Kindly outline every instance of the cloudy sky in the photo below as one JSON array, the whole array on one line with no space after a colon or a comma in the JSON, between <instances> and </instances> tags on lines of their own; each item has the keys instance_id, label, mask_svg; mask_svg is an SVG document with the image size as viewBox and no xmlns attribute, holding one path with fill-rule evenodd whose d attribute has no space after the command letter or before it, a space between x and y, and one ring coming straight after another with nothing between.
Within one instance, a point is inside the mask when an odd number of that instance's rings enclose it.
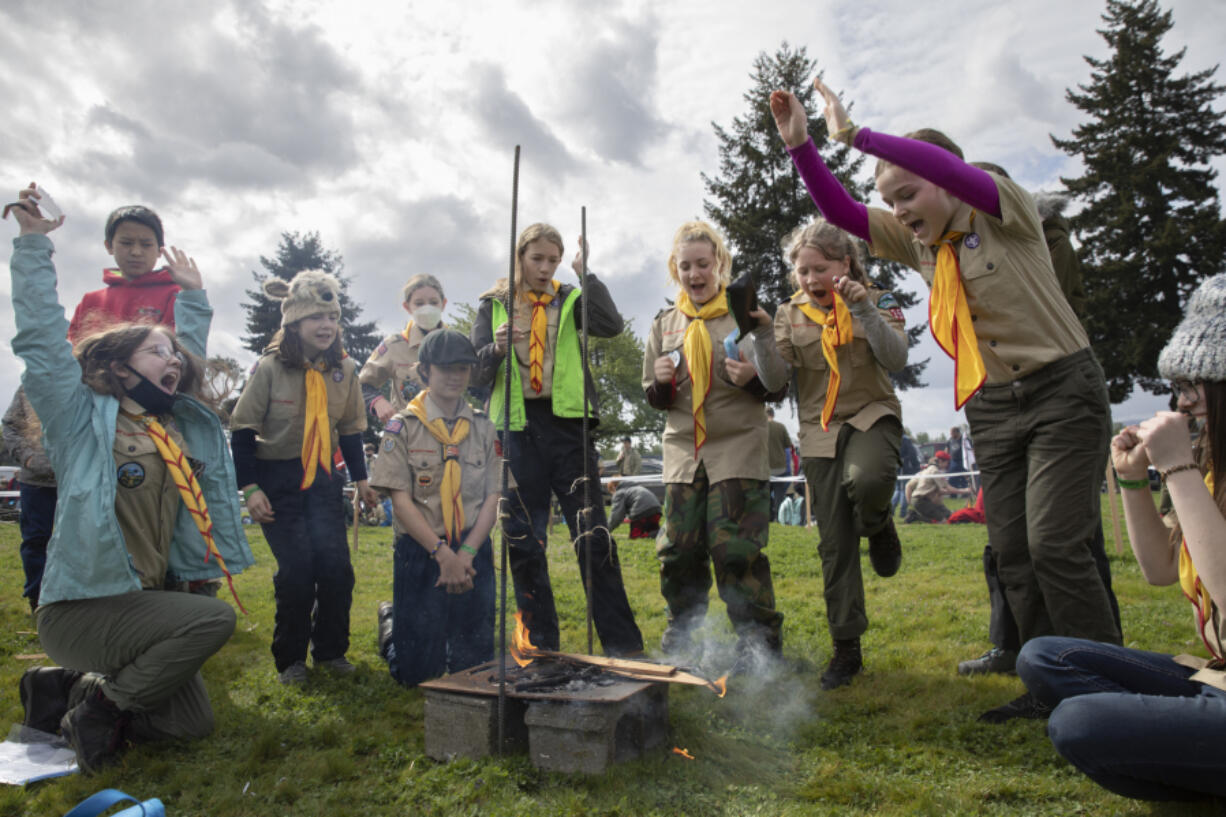
<instances>
[{"instance_id":1,"label":"cloudy sky","mask_svg":"<svg viewBox=\"0 0 1226 817\"><path fill-rule=\"evenodd\" d=\"M507 268L513 147L522 144L519 224L546 220L560 228L573 252L581 205L587 205L593 269L605 277L620 307L642 335L670 292L664 269L669 243L678 223L702 214L702 173L717 171L717 147L711 126L743 113L753 58L785 41L807 47L830 83L856 105L857 121L891 133L932 125L953 134L970 156L994 159L1031 189L1053 189L1078 166L1053 148L1047 134L1066 136L1080 119L1063 91L1090 76L1082 55L1104 56L1099 2L1058 0L988 3L957 0L936 4L881 0L795 2L518 0L495 2L214 2L81 0L57 3L11 0L0 6L0 95L8 108L0 124L5 199L33 179L49 191L69 216L54 236L62 302L71 306L101 281L104 218L116 205L143 202L162 214L167 240L198 259L216 311L209 352L252 361L241 345L243 295L261 254L272 254L283 231L318 231L327 246L343 254L352 294L386 334L403 326L399 287L412 273L431 272L444 281L451 302L470 302ZM1213 66L1226 39L1226 4L1219 0L1163 0L1176 16L1167 51L1187 46L1186 71ZM952 368L929 339L912 356L931 359L928 388L903 394L906 424L915 431L941 432L957 421L950 390ZM20 365L6 343L0 350L0 395L17 387ZM1162 399L1136 396L1115 411L1117 419L1135 418L1163 405ZM11 305L0 302L0 334L13 336ZM905 286L922 290L917 274ZM908 320L925 320L922 306Z\"/></svg>"}]
</instances>

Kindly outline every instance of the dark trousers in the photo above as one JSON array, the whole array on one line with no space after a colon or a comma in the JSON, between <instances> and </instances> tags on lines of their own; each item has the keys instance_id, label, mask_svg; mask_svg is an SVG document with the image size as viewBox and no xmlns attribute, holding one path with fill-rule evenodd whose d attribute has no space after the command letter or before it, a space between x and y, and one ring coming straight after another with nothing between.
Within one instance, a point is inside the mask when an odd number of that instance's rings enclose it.
<instances>
[{"instance_id":1,"label":"dark trousers","mask_svg":"<svg viewBox=\"0 0 1226 817\"><path fill-rule=\"evenodd\" d=\"M801 461L806 480L812 491L820 538L818 548L822 566L828 627L833 639L859 638L865 631L868 623L861 567L860 539L878 532L890 519L890 501L893 496L899 462L901 423L891 416L880 419L868 431L860 431L849 424L841 426L834 458L807 457Z\"/></svg>"},{"instance_id":2,"label":"dark trousers","mask_svg":"<svg viewBox=\"0 0 1226 817\"><path fill-rule=\"evenodd\" d=\"M46 559L47 543L52 532L57 496L57 488L29 485L19 482L20 500L19 524L22 537L20 553L25 579L23 597L28 598L32 608L37 607Z\"/></svg>"},{"instance_id":3,"label":"dark trousers","mask_svg":"<svg viewBox=\"0 0 1226 817\"><path fill-rule=\"evenodd\" d=\"M341 477L319 470L314 483L306 490L299 489L303 471L299 460L258 460L258 483L271 502L275 521L260 525L279 567L273 577L276 606L272 651L278 672L306 658L309 645L316 663L344 656L349 646L349 617L355 580L348 550L347 527L343 513Z\"/></svg>"},{"instance_id":4,"label":"dark trousers","mask_svg":"<svg viewBox=\"0 0 1226 817\"><path fill-rule=\"evenodd\" d=\"M991 545L987 544L984 550L983 559L985 579L989 593L990 606L989 637L992 644L998 648L1017 652L1021 646L1021 641L1017 626L998 576L998 572ZM1105 586L1116 626L1122 631L1118 601L1113 591L1110 565L1106 551L1101 518L1091 548L1097 570Z\"/></svg>"},{"instance_id":5,"label":"dark trousers","mask_svg":"<svg viewBox=\"0 0 1226 817\"><path fill-rule=\"evenodd\" d=\"M472 563L476 571L472 590L461 594L450 594L442 587L436 586L440 573L437 563L417 541L406 535L399 535L394 543L393 612L393 630L387 649L387 658L391 675L405 686L415 686L425 680L468 668L492 659L494 655L495 585L492 549L489 539L480 547Z\"/></svg>"},{"instance_id":6,"label":"dark trousers","mask_svg":"<svg viewBox=\"0 0 1226 817\"><path fill-rule=\"evenodd\" d=\"M1087 348L1012 383L987 386L966 404L965 411L975 443L983 484L987 526L999 573L1022 643L1040 635L1061 635L1117 643L1122 638L1113 618L1108 594L1090 549L1100 517L1099 490L1104 474L1111 428L1110 411L1102 369Z\"/></svg>"},{"instance_id":7,"label":"dark trousers","mask_svg":"<svg viewBox=\"0 0 1226 817\"><path fill-rule=\"evenodd\" d=\"M1226 691L1191 680L1194 670L1176 663L1170 656L1079 639L1044 636L1027 642L1017 661L1017 672L1029 691L1053 708L1047 730L1056 750L1091 779L1111 791L1127 797L1151 800L1187 800L1226 796L1226 743L1222 739L1222 723L1226 721Z\"/></svg>"},{"instance_id":8,"label":"dark trousers","mask_svg":"<svg viewBox=\"0 0 1226 817\"><path fill-rule=\"evenodd\" d=\"M591 603L594 626L607 655L622 655L640 652L644 645L625 591L615 544L607 531L607 521L597 477L599 473L596 451L591 444L585 453L582 444L582 420L554 417L549 400L525 400L526 422L524 430L510 433L507 450L517 487L508 493L509 514L502 529L509 548L509 561L518 605L535 646L556 651L560 644L559 625L548 570L546 550L551 494L557 497L570 533L586 589L589 558L591 566ZM583 474L586 455L594 482L591 488L593 507L588 527L593 533L581 539L578 516L584 504Z\"/></svg>"}]
</instances>

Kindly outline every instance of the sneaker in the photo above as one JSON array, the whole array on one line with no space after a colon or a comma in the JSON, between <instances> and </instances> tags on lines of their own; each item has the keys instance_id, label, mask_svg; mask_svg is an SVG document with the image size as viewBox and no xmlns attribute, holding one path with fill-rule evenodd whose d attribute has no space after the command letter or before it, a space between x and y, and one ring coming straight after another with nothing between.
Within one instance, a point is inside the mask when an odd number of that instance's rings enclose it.
<instances>
[{"instance_id":1,"label":"sneaker","mask_svg":"<svg viewBox=\"0 0 1226 817\"><path fill-rule=\"evenodd\" d=\"M1017 651L994 648L990 649L977 658L959 662L957 670L959 675L998 674L1011 674L1015 672L1016 659L1018 655Z\"/></svg>"},{"instance_id":2,"label":"sneaker","mask_svg":"<svg viewBox=\"0 0 1226 817\"><path fill-rule=\"evenodd\" d=\"M19 683L20 699L25 712L23 725L53 735L59 730L60 722L68 710L69 693L74 683L81 677L82 673L60 667L39 667L26 670Z\"/></svg>"},{"instance_id":3,"label":"sneaker","mask_svg":"<svg viewBox=\"0 0 1226 817\"><path fill-rule=\"evenodd\" d=\"M60 721L60 728L75 752L78 765L85 774L92 774L109 765L116 763L126 747L125 732L129 717L99 691L66 713Z\"/></svg>"},{"instance_id":4,"label":"sneaker","mask_svg":"<svg viewBox=\"0 0 1226 817\"><path fill-rule=\"evenodd\" d=\"M353 674L357 668L343 656L338 657L321 661L317 659L314 663L315 667L324 669L334 674L341 675Z\"/></svg>"},{"instance_id":5,"label":"sneaker","mask_svg":"<svg viewBox=\"0 0 1226 817\"><path fill-rule=\"evenodd\" d=\"M826 691L850 684L854 677L862 671L863 667L861 650L859 637L851 639L834 639L834 652L826 668L821 675L821 688Z\"/></svg>"},{"instance_id":6,"label":"sneaker","mask_svg":"<svg viewBox=\"0 0 1226 817\"><path fill-rule=\"evenodd\" d=\"M901 545L892 516L888 517L885 525L875 533L869 536L869 552L870 560L875 571L880 577L890 577L896 574L900 568L902 557Z\"/></svg>"},{"instance_id":7,"label":"sneaker","mask_svg":"<svg viewBox=\"0 0 1226 817\"><path fill-rule=\"evenodd\" d=\"M1000 724L1016 718L1021 718L1039 720L1046 720L1050 715L1053 708L1042 702L1031 693L1027 692L1012 701L999 707L986 711L979 716L978 721L983 723Z\"/></svg>"},{"instance_id":8,"label":"sneaker","mask_svg":"<svg viewBox=\"0 0 1226 817\"><path fill-rule=\"evenodd\" d=\"M293 685L300 686L306 684L308 680L308 671L304 661L297 661L278 673L278 680L284 685Z\"/></svg>"},{"instance_id":9,"label":"sneaker","mask_svg":"<svg viewBox=\"0 0 1226 817\"><path fill-rule=\"evenodd\" d=\"M387 658L387 648L391 641L393 626L393 602L384 601L377 604L377 638L378 654L383 658Z\"/></svg>"}]
</instances>

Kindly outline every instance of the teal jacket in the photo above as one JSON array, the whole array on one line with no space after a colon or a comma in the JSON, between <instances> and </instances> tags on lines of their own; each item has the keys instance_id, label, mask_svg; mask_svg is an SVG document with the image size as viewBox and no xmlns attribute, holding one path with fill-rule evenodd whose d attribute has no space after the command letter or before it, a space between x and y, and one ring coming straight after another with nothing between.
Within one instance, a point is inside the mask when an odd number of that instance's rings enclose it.
<instances>
[{"instance_id":1,"label":"teal jacket","mask_svg":"<svg viewBox=\"0 0 1226 817\"><path fill-rule=\"evenodd\" d=\"M22 379L28 399L42 423L44 443L58 479L58 498L39 603L116 595L142 589L114 512L117 478L112 451L119 403L115 397L96 393L81 381L79 367L67 338L68 322L57 297L52 242L45 235L17 236L11 261L13 307L17 329L11 348L26 364ZM192 457L206 465L198 476L213 521L215 542L233 575L254 563L242 526L233 465L220 421L210 408L184 395L176 403L174 418ZM206 545L185 507L180 505L169 554L168 570L173 581L194 581L223 575L215 560L205 561ZM174 306L178 339L190 351L203 359L212 310L203 291L180 291Z\"/></svg>"}]
</instances>

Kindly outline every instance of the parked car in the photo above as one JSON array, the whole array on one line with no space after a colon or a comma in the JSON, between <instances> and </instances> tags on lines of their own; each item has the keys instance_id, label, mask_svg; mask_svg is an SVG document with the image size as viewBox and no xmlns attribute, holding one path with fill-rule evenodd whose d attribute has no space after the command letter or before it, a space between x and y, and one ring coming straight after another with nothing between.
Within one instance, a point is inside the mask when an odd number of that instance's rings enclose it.
<instances>
[{"instance_id":1,"label":"parked car","mask_svg":"<svg viewBox=\"0 0 1226 817\"><path fill-rule=\"evenodd\" d=\"M642 457L640 476L654 476L659 480L662 476L662 459L658 457ZM652 492L662 504L664 500L664 486L662 481L644 482L643 486ZM616 475L617 460L610 459L600 461L600 471L602 477L612 476ZM612 493L609 489L609 483L602 483L602 491L605 504L610 505L612 501Z\"/></svg>"}]
</instances>

